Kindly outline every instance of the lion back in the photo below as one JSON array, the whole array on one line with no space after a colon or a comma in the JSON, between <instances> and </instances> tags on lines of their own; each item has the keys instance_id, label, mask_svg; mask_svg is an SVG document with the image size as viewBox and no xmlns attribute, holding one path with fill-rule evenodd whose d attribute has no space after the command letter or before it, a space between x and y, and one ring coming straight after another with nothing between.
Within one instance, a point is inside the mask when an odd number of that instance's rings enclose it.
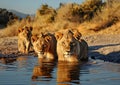
<instances>
[{"instance_id":1,"label":"lion back","mask_svg":"<svg viewBox=\"0 0 120 85\"><path fill-rule=\"evenodd\" d=\"M88 60L88 46L87 42L83 39L82 38L79 42L80 46L80 55L79 53L80 60L84 61Z\"/></svg>"}]
</instances>

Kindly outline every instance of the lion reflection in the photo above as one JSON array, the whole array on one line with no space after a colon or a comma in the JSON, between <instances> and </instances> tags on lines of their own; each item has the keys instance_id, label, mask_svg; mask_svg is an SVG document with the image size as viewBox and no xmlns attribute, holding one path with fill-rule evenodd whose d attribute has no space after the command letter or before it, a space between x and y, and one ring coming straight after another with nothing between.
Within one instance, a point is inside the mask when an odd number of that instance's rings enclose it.
<instances>
[{"instance_id":1,"label":"lion reflection","mask_svg":"<svg viewBox=\"0 0 120 85\"><path fill-rule=\"evenodd\" d=\"M57 79L58 85L71 85L68 83L74 83L79 84L80 83L79 80L80 64L76 63L78 64L72 63L61 62L59 63L58 64L57 77Z\"/></svg>"},{"instance_id":2,"label":"lion reflection","mask_svg":"<svg viewBox=\"0 0 120 85\"><path fill-rule=\"evenodd\" d=\"M3 57L1 58L0 59L0 63L5 64L9 64L14 62L15 60L16 62L16 58L10 58L12 57L8 58L10 57L6 58L8 57Z\"/></svg>"},{"instance_id":3,"label":"lion reflection","mask_svg":"<svg viewBox=\"0 0 120 85\"><path fill-rule=\"evenodd\" d=\"M55 63L49 62L44 62L40 61L39 60L38 65L35 65L33 70L32 79L34 81L40 81L38 80L42 81L40 80L44 81L47 80L47 81L51 79L52 77L52 73L55 66Z\"/></svg>"}]
</instances>

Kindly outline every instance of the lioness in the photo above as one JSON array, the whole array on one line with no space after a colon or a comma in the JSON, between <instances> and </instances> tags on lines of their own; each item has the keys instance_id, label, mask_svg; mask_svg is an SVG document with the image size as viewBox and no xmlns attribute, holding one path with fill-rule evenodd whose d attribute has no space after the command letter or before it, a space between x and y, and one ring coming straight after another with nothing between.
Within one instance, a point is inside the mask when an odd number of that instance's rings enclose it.
<instances>
[{"instance_id":1,"label":"lioness","mask_svg":"<svg viewBox=\"0 0 120 85\"><path fill-rule=\"evenodd\" d=\"M57 58L56 47L56 40L53 34L48 33L44 34L46 33L39 33L41 34L37 36L37 35L32 36L32 40L34 51L38 54L38 58L50 60L55 60Z\"/></svg>"},{"instance_id":2,"label":"lioness","mask_svg":"<svg viewBox=\"0 0 120 85\"><path fill-rule=\"evenodd\" d=\"M81 33L80 33L77 31L66 30L64 33L58 32L55 34L57 41L57 47L58 61L62 61L75 62L79 62L81 60L87 60L88 58L87 53L88 55L88 46L86 42L82 39L81 38Z\"/></svg>"},{"instance_id":3,"label":"lioness","mask_svg":"<svg viewBox=\"0 0 120 85\"><path fill-rule=\"evenodd\" d=\"M33 29L32 27L25 26L21 28L18 28L18 51L22 53L26 53L27 54L29 52L31 44L32 28Z\"/></svg>"}]
</instances>

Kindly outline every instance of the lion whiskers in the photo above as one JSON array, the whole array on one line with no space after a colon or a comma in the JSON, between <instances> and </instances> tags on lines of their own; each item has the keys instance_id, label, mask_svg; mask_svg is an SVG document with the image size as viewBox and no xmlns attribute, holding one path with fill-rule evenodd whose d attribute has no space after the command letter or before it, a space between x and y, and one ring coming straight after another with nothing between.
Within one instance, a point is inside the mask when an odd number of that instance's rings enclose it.
<instances>
[{"instance_id":1,"label":"lion whiskers","mask_svg":"<svg viewBox=\"0 0 120 85\"><path fill-rule=\"evenodd\" d=\"M64 55L72 55L74 53L70 52L65 52Z\"/></svg>"}]
</instances>

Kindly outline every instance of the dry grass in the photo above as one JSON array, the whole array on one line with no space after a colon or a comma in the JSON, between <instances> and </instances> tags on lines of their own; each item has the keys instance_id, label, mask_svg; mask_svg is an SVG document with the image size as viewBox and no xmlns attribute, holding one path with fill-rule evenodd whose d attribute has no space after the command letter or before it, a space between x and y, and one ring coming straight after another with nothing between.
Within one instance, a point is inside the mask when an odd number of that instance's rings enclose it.
<instances>
[{"instance_id":1,"label":"dry grass","mask_svg":"<svg viewBox=\"0 0 120 85\"><path fill-rule=\"evenodd\" d=\"M87 35L100 34L120 34L120 21L118 22L117 23L112 25L113 26L107 27L107 28L102 30L96 31L92 30L99 24L88 23L84 23L79 25L77 29L83 34L81 35Z\"/></svg>"},{"instance_id":2,"label":"dry grass","mask_svg":"<svg viewBox=\"0 0 120 85\"><path fill-rule=\"evenodd\" d=\"M28 19L24 19L20 21L18 20L17 20L13 23L15 24L9 25L5 28L4 29L0 29L0 37L8 37L17 36L18 34L18 28L25 26L25 25L32 26L32 22Z\"/></svg>"},{"instance_id":3,"label":"dry grass","mask_svg":"<svg viewBox=\"0 0 120 85\"><path fill-rule=\"evenodd\" d=\"M14 22L16 23L12 25L5 28L6 29L1 29L0 32L0 37L6 37L10 36L8 37L17 36L18 32L18 30L19 22L17 21L18 22Z\"/></svg>"},{"instance_id":4,"label":"dry grass","mask_svg":"<svg viewBox=\"0 0 120 85\"><path fill-rule=\"evenodd\" d=\"M57 9L56 10L51 7L50 7L47 5L40 6L42 7L38 9L34 18L32 20L30 17L26 18L21 21L19 21L12 25L0 30L0 37L13 36L17 36L17 29L22 26L27 25L33 26L33 34L38 34L41 32L55 32L60 30L69 29L78 29L83 35L86 34L105 33L103 32L108 33L120 33L119 31L120 29L120 10L117 9L120 9L120 2L116 2L114 1L110 4L109 5L105 3L104 4L97 12L94 7L94 6L92 7L90 6L95 4L95 8L96 7L97 1L99 2L100 0L97 0L96 3L87 3L90 1L90 2L95 0L86 0L87 2L80 4L82 5L73 3L63 4ZM89 12L92 12L93 15L91 16ZM83 19L86 15L88 18ZM82 15L84 14L85 12L85 15ZM83 12L83 14L81 13ZM82 12L81 11L82 9Z\"/></svg>"},{"instance_id":5,"label":"dry grass","mask_svg":"<svg viewBox=\"0 0 120 85\"><path fill-rule=\"evenodd\" d=\"M120 10L117 9L120 9L120 2L115 2L113 1L112 3L108 5L108 4L102 8L100 12L98 12L96 16L95 15L91 22L92 23L98 24L97 25L94 29L93 27L93 30L98 31L106 28L111 26L120 21Z\"/></svg>"},{"instance_id":6,"label":"dry grass","mask_svg":"<svg viewBox=\"0 0 120 85\"><path fill-rule=\"evenodd\" d=\"M117 23L113 25L110 27L109 27L106 29L99 31L100 34L120 34L120 22L117 22Z\"/></svg>"}]
</instances>

